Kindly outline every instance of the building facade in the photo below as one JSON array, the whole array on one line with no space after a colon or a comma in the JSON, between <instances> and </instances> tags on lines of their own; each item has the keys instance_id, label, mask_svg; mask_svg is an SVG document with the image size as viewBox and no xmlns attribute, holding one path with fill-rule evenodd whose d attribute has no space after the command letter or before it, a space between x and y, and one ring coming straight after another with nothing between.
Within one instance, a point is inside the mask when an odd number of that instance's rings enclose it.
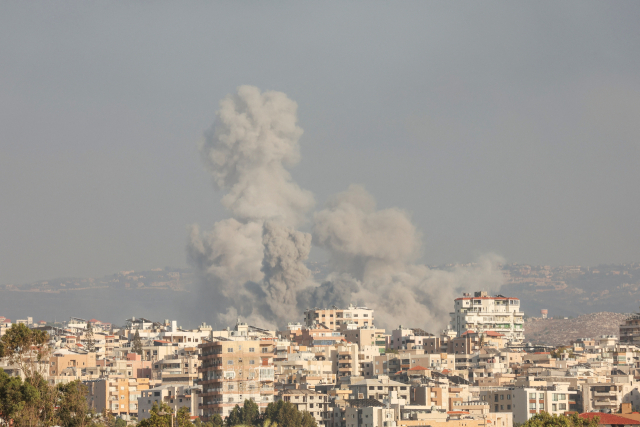
<instances>
[{"instance_id":1,"label":"building facade","mask_svg":"<svg viewBox=\"0 0 640 427\"><path fill-rule=\"evenodd\" d=\"M346 308L342 309L335 307L328 309L320 309L316 308L306 310L304 314L305 325L310 328L317 324L324 324L326 328L333 330L339 330L341 325L350 324L354 324L358 327L369 326L373 325L373 310L366 307L356 307L351 304Z\"/></svg>"},{"instance_id":2,"label":"building facade","mask_svg":"<svg viewBox=\"0 0 640 427\"><path fill-rule=\"evenodd\" d=\"M474 296L467 294L455 299L454 306L454 312L450 313L451 319L450 326L452 330L456 332L457 336L461 336L468 331L480 333L491 332L496 332L504 335L510 343L521 343L524 339L524 314L520 309L520 302L518 298L510 298L499 295L491 297L484 291L474 292Z\"/></svg>"},{"instance_id":3,"label":"building facade","mask_svg":"<svg viewBox=\"0 0 640 427\"><path fill-rule=\"evenodd\" d=\"M199 369L202 388L202 411L203 419L208 420L211 415L218 413L223 419L227 417L236 404L241 404L248 399L253 400L259 407L262 412L274 399L273 340L247 340L243 341L222 340L200 345L201 353L200 357L201 365Z\"/></svg>"}]
</instances>

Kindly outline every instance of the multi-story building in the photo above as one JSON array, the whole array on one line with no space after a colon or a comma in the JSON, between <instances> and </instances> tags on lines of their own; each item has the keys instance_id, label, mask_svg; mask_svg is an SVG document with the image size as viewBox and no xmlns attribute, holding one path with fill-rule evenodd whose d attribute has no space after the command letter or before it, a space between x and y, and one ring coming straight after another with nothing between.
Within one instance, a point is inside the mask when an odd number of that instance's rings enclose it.
<instances>
[{"instance_id":1,"label":"multi-story building","mask_svg":"<svg viewBox=\"0 0 640 427\"><path fill-rule=\"evenodd\" d=\"M640 346L640 313L635 313L630 317L626 319L624 324L620 325L619 329L620 333L620 337L619 340L621 344L632 344Z\"/></svg>"},{"instance_id":2,"label":"multi-story building","mask_svg":"<svg viewBox=\"0 0 640 427\"><path fill-rule=\"evenodd\" d=\"M66 349L59 349L53 352L49 360L50 367L49 368L49 376L53 377L62 375L62 371L68 368L78 368L83 369L96 366L96 354L84 351L73 351Z\"/></svg>"},{"instance_id":3,"label":"multi-story building","mask_svg":"<svg viewBox=\"0 0 640 427\"><path fill-rule=\"evenodd\" d=\"M469 294L465 294L461 297L455 299L454 312L450 313L451 319L450 328L455 331L458 337L470 330L478 333L495 332L503 334L510 343L521 343L524 339L524 314L520 309L520 302L518 298L505 297L500 295L491 297L484 291L474 293L473 297Z\"/></svg>"},{"instance_id":4,"label":"multi-story building","mask_svg":"<svg viewBox=\"0 0 640 427\"><path fill-rule=\"evenodd\" d=\"M262 411L274 400L273 340L265 339L263 340L246 340L242 341L220 340L199 345L201 350L200 361L201 384L203 388L202 399L202 415L205 420L216 413L225 419L236 404L240 404L248 399L255 401Z\"/></svg>"},{"instance_id":5,"label":"multi-story building","mask_svg":"<svg viewBox=\"0 0 640 427\"><path fill-rule=\"evenodd\" d=\"M395 396L399 399L404 399L405 403L410 403L410 386L407 384L389 380L389 378L381 375L379 379L366 379L354 384L350 384L351 396L352 399L375 399L381 401Z\"/></svg>"},{"instance_id":6,"label":"multi-story building","mask_svg":"<svg viewBox=\"0 0 640 427\"><path fill-rule=\"evenodd\" d=\"M146 378L125 378L118 376L83 382L88 387L87 400L90 408L99 414L105 409L113 414L121 417L127 419L138 416L138 400L142 395L143 390L149 389L149 380Z\"/></svg>"},{"instance_id":7,"label":"multi-story building","mask_svg":"<svg viewBox=\"0 0 640 427\"><path fill-rule=\"evenodd\" d=\"M569 390L567 384L562 384L558 383L552 386L536 387L525 387L493 388L486 390L480 392L481 400L488 403L491 407L491 412L501 413L506 412L513 412L513 421L517 423L524 423L536 414L543 412L547 412L553 415L559 415L564 414L568 411L574 411L577 409L575 400L578 392Z\"/></svg>"},{"instance_id":8,"label":"multi-story building","mask_svg":"<svg viewBox=\"0 0 640 427\"><path fill-rule=\"evenodd\" d=\"M328 410L329 400L329 395L310 390L304 389L293 389L280 391L276 399L289 402L296 406L299 411L307 411L313 416L319 426L324 426L328 424L331 418L331 414Z\"/></svg>"},{"instance_id":9,"label":"multi-story building","mask_svg":"<svg viewBox=\"0 0 640 427\"><path fill-rule=\"evenodd\" d=\"M356 307L351 304L347 308L343 309L335 307L328 309L320 309L316 308L306 310L304 314L305 318L305 325L310 328L317 324L323 324L327 329L338 330L342 324L354 324L358 327L373 325L373 310L366 307Z\"/></svg>"},{"instance_id":10,"label":"multi-story building","mask_svg":"<svg viewBox=\"0 0 640 427\"><path fill-rule=\"evenodd\" d=\"M150 418L151 414L151 410L154 404L159 406L163 403L167 404L176 414L181 407L187 407L192 416L199 416L201 412L199 407L201 402L201 387L181 384L162 384L162 385L143 391L141 395L138 399L139 420Z\"/></svg>"}]
</instances>

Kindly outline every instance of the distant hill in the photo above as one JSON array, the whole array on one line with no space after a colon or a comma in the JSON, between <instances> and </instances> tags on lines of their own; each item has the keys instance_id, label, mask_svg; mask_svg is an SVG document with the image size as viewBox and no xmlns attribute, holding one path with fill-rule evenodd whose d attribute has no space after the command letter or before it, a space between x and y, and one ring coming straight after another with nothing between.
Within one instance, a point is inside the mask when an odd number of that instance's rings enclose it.
<instances>
[{"instance_id":1,"label":"distant hill","mask_svg":"<svg viewBox=\"0 0 640 427\"><path fill-rule=\"evenodd\" d=\"M0 315L13 319L32 316L39 320L62 320L71 316L94 318L119 325L132 316L141 316L156 320L177 319L184 327L196 327L202 322L214 324L217 313L211 311L211 299L217 296L198 282L193 271L189 269L166 268L147 271L125 271L99 278L63 278L24 284L0 284ZM549 317L562 317L601 312L624 313L636 312L640 303L640 263L591 267L571 266L535 266L520 264L503 265L505 283L499 291L502 295L520 298L523 311L530 317L540 317L540 309L548 309ZM329 264L309 261L308 266L317 281L322 282L330 271ZM535 335L538 326L534 324L529 340L542 343L547 337ZM595 332L587 335L599 335L618 332ZM431 267L447 269L452 265Z\"/></svg>"},{"instance_id":2,"label":"distant hill","mask_svg":"<svg viewBox=\"0 0 640 427\"><path fill-rule=\"evenodd\" d=\"M585 338L589 337L593 338L604 335L614 335L619 336L619 325L623 323L625 319L629 317L629 314L614 313L608 312L595 313L582 315L575 318L567 319L550 319L530 318L525 321L525 340L534 344L557 345L568 344L578 338Z\"/></svg>"}]
</instances>

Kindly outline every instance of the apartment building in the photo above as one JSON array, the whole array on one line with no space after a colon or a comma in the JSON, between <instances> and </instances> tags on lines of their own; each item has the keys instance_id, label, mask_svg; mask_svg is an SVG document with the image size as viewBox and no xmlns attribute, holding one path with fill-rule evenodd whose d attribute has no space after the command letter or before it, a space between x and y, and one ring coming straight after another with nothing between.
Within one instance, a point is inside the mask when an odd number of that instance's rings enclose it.
<instances>
[{"instance_id":1,"label":"apartment building","mask_svg":"<svg viewBox=\"0 0 640 427\"><path fill-rule=\"evenodd\" d=\"M574 411L577 409L575 400L578 392L569 390L568 384L556 384L552 386L534 387L521 387L499 388L480 391L481 400L488 403L491 407L491 412L500 413L513 412L513 421L517 423L523 423L536 414L543 412L547 412L553 415L559 415L564 414L568 411Z\"/></svg>"},{"instance_id":2,"label":"apartment building","mask_svg":"<svg viewBox=\"0 0 640 427\"><path fill-rule=\"evenodd\" d=\"M242 404L247 398L255 401L262 411L274 400L273 340L246 340L242 341L220 340L208 343L200 344L201 353L200 358L201 365L199 369L201 382L203 387L202 402L203 418L207 421L210 416L216 413L225 418L236 404Z\"/></svg>"},{"instance_id":3,"label":"apartment building","mask_svg":"<svg viewBox=\"0 0 640 427\"><path fill-rule=\"evenodd\" d=\"M484 291L478 291L472 296L468 293L454 300L454 312L450 313L451 319L450 326L452 330L456 332L457 336L461 336L468 331L473 331L478 333L495 332L503 334L510 343L521 343L524 339L524 314L520 309L520 302L518 298L510 298L500 295L492 297Z\"/></svg>"},{"instance_id":4,"label":"apartment building","mask_svg":"<svg viewBox=\"0 0 640 427\"><path fill-rule=\"evenodd\" d=\"M392 396L405 400L406 403L410 402L410 385L390 380L388 377L380 376L379 379L367 379L348 386L351 391L351 399L375 399L381 401L384 399L388 399Z\"/></svg>"},{"instance_id":5,"label":"apartment building","mask_svg":"<svg viewBox=\"0 0 640 427\"><path fill-rule=\"evenodd\" d=\"M348 407L344 409L344 421L343 425L346 427L390 427L395 425L395 410L391 408L387 408L381 402L366 400L351 400Z\"/></svg>"},{"instance_id":6,"label":"apartment building","mask_svg":"<svg viewBox=\"0 0 640 427\"><path fill-rule=\"evenodd\" d=\"M623 403L630 403L634 406L640 405L640 393L638 384L634 384L630 376L628 379L618 377L613 377L611 382L590 384L586 383L582 385L582 406L583 412L590 412L592 411L605 412L609 410L615 413L619 411Z\"/></svg>"},{"instance_id":7,"label":"apartment building","mask_svg":"<svg viewBox=\"0 0 640 427\"><path fill-rule=\"evenodd\" d=\"M201 411L200 407L201 401L201 387L197 386L182 384L162 384L162 385L143 391L138 400L139 420L150 418L152 409L154 404L159 406L163 403L167 404L176 414L181 407L187 407L192 416L201 416Z\"/></svg>"},{"instance_id":8,"label":"apartment building","mask_svg":"<svg viewBox=\"0 0 640 427\"><path fill-rule=\"evenodd\" d=\"M338 330L342 324L354 324L358 327L374 325L373 310L366 307L356 307L351 304L346 308L342 309L335 307L328 309L319 309L317 308L305 310L304 315L305 325L310 328L317 324L323 324L327 329Z\"/></svg>"},{"instance_id":9,"label":"apartment building","mask_svg":"<svg viewBox=\"0 0 640 427\"><path fill-rule=\"evenodd\" d=\"M319 426L323 426L327 425L331 418L331 414L329 411L329 395L306 389L292 389L290 390L284 390L278 393L276 400L282 400L286 402L289 402L296 406L299 411L307 411L313 416Z\"/></svg>"},{"instance_id":10,"label":"apartment building","mask_svg":"<svg viewBox=\"0 0 640 427\"><path fill-rule=\"evenodd\" d=\"M99 413L106 409L115 415L127 419L134 417L138 417L138 400L142 395L143 391L149 389L149 379L145 378L124 378L120 376L116 376L83 382L88 388L87 400L89 407Z\"/></svg>"},{"instance_id":11,"label":"apartment building","mask_svg":"<svg viewBox=\"0 0 640 427\"><path fill-rule=\"evenodd\" d=\"M164 381L186 381L191 383L198 378L198 368L200 365L197 348L193 347L189 347L180 350L175 354L165 356L163 359L153 362L152 369L152 378Z\"/></svg>"},{"instance_id":12,"label":"apartment building","mask_svg":"<svg viewBox=\"0 0 640 427\"><path fill-rule=\"evenodd\" d=\"M620 325L619 329L619 333L620 337L619 340L621 344L632 344L640 346L640 313L635 313L630 317L625 320L624 324Z\"/></svg>"},{"instance_id":13,"label":"apartment building","mask_svg":"<svg viewBox=\"0 0 640 427\"><path fill-rule=\"evenodd\" d=\"M96 366L96 354L83 351L73 351L66 349L58 349L52 353L49 359L49 376L51 377L62 376L64 371L69 368L77 368L84 369Z\"/></svg>"}]
</instances>

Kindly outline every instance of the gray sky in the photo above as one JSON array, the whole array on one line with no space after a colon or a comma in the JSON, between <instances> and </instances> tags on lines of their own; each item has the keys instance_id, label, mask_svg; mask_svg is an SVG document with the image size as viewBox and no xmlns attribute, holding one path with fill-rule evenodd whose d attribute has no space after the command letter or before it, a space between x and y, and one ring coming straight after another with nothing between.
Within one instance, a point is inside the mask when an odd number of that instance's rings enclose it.
<instances>
[{"instance_id":1,"label":"gray sky","mask_svg":"<svg viewBox=\"0 0 640 427\"><path fill-rule=\"evenodd\" d=\"M0 13L0 283L18 283L62 276L96 276L123 270L186 265L187 224L199 223L203 229L227 216L197 153L197 141L212 122L220 99L243 83L284 92L299 104L302 160L292 173L301 186L314 192L319 209L330 195L358 182L376 197L381 208L396 206L410 211L424 238L424 263L469 262L482 252L496 252L512 263L589 264L640 261L640 167L640 2L534 2L333 2L224 3L194 2L2 2Z\"/></svg>"}]
</instances>

